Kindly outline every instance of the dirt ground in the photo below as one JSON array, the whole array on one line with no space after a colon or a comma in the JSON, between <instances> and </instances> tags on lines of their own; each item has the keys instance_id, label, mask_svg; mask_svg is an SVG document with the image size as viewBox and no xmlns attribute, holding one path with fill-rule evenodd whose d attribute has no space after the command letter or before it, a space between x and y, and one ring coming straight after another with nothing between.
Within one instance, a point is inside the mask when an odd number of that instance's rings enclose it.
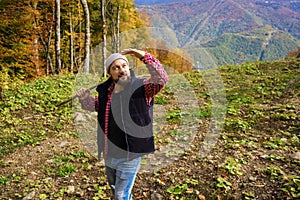
<instances>
[{"instance_id":1,"label":"dirt ground","mask_svg":"<svg viewBox=\"0 0 300 200\"><path fill-rule=\"evenodd\" d=\"M252 149L251 145L238 146L227 148L225 140L220 139L214 149L206 156L202 158L199 154L199 143L201 143L201 136L194 139L190 149L181 155L178 160L171 163L154 172L140 172L137 177L133 192L134 199L256 199L293 199L293 197L282 189L284 180L289 178L284 176L289 170L289 174L296 173L295 169L299 171L299 157L295 158L296 154L290 151L290 155L286 155L284 151L280 152L271 150ZM111 195L109 187L105 180L105 170L102 162L98 162L95 158L87 153L79 138L69 137L58 137L48 139L35 146L29 145L18 149L14 152L7 155L1 159L1 169L0 169L2 185L0 189L1 199L110 199ZM239 169L232 173L222 166L225 160L229 156L233 158L237 158L245 160ZM67 175L58 175L57 172L62 163L71 163L77 168L73 172ZM273 179L265 172L266 166L269 161L284 168L285 172L279 170L275 171ZM282 159L268 159L266 155L272 155L275 154ZM223 183L219 180L227 180L230 184ZM283 178L277 178L277 176L283 176ZM169 188L177 188L175 191Z\"/></svg>"}]
</instances>

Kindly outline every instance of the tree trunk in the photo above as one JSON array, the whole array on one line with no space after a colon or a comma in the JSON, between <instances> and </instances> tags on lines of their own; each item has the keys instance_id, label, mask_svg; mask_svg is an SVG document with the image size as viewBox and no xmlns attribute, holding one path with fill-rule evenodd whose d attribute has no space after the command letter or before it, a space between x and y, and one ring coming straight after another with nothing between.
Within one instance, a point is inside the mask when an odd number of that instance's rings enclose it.
<instances>
[{"instance_id":1,"label":"tree trunk","mask_svg":"<svg viewBox=\"0 0 300 200\"><path fill-rule=\"evenodd\" d=\"M39 60L39 51L38 38L37 36L33 36L35 37L33 42L34 50L34 55L33 53L34 58L32 59L34 59L34 63L36 72L36 76L39 76L40 75Z\"/></svg>"},{"instance_id":2,"label":"tree trunk","mask_svg":"<svg viewBox=\"0 0 300 200\"><path fill-rule=\"evenodd\" d=\"M112 52L119 52L120 50L120 17L121 9L120 2L116 2L116 4L112 4L111 2L109 9L107 9L111 12L108 12L108 17L110 21L110 28L112 36L111 44L112 50ZM116 6L116 10L114 9Z\"/></svg>"},{"instance_id":3,"label":"tree trunk","mask_svg":"<svg viewBox=\"0 0 300 200\"><path fill-rule=\"evenodd\" d=\"M0 100L1 102L3 98L2 95L2 89L3 91L2 86L0 86Z\"/></svg>"},{"instance_id":4,"label":"tree trunk","mask_svg":"<svg viewBox=\"0 0 300 200\"><path fill-rule=\"evenodd\" d=\"M115 9L115 5L114 4L110 2L107 6L109 6L105 9L108 10L106 18L107 18L110 23L109 22L110 27L109 29L111 33L111 52L117 52L116 44L117 42L117 33L116 26L117 28L116 22L117 24L115 17L115 12L116 14L114 7Z\"/></svg>"},{"instance_id":5,"label":"tree trunk","mask_svg":"<svg viewBox=\"0 0 300 200\"><path fill-rule=\"evenodd\" d=\"M70 28L69 26L70 34L70 51L69 49L70 53L70 72L73 73L74 71L74 37L73 33L74 35L73 30L73 20L72 16L73 8L71 13L70 11L70 23L69 21L70 25L69 23Z\"/></svg>"},{"instance_id":6,"label":"tree trunk","mask_svg":"<svg viewBox=\"0 0 300 200\"><path fill-rule=\"evenodd\" d=\"M38 38L38 34L34 34L33 43L34 52L33 56L33 60L35 67L36 72L36 76L39 76L40 75L39 52ZM38 1L33 1L32 4L32 8L36 11L37 9ZM38 22L36 16L34 18L34 26L37 31L38 29Z\"/></svg>"},{"instance_id":7,"label":"tree trunk","mask_svg":"<svg viewBox=\"0 0 300 200\"><path fill-rule=\"evenodd\" d=\"M107 75L106 66L105 68L106 52L106 0L101 0L101 7L102 23L103 23L102 27L103 31L102 33L103 45L102 50L103 66L103 77L106 77Z\"/></svg>"},{"instance_id":8,"label":"tree trunk","mask_svg":"<svg viewBox=\"0 0 300 200\"><path fill-rule=\"evenodd\" d=\"M46 74L48 77L49 73L49 68L51 69L51 73L54 74L55 74L55 69L54 69L52 61L50 51L51 45L52 31L52 30L51 27L48 33L48 42L46 43L41 33L39 33L40 37L40 39L44 47L46 54Z\"/></svg>"},{"instance_id":9,"label":"tree trunk","mask_svg":"<svg viewBox=\"0 0 300 200\"><path fill-rule=\"evenodd\" d=\"M88 5L86 0L81 0L81 3L83 7L85 18L86 23L85 24L86 31L85 34L85 53L83 69L84 72L89 72L90 54L90 45L91 41L90 36L90 17Z\"/></svg>"},{"instance_id":10,"label":"tree trunk","mask_svg":"<svg viewBox=\"0 0 300 200\"><path fill-rule=\"evenodd\" d=\"M52 72L50 73L55 74L55 69L54 69L52 60L50 52L51 50L51 45L52 33L53 27L47 23L48 24L47 29L48 30L47 34L47 38L44 39L43 33L42 32L38 27L40 26L38 18L35 15L35 23L38 30L38 32L39 38L43 46L46 53L46 74L48 77L50 69L51 71ZM53 12L53 20L55 16L55 9L54 6L52 10ZM37 5L38 4L33 4L34 8L36 9ZM48 23L48 19L46 15L46 20ZM46 42L47 41L49 42Z\"/></svg>"},{"instance_id":11,"label":"tree trunk","mask_svg":"<svg viewBox=\"0 0 300 200\"><path fill-rule=\"evenodd\" d=\"M55 20L56 24L55 35L55 44L56 62L56 73L59 74L61 73L61 65L60 44L60 0L55 0Z\"/></svg>"},{"instance_id":12,"label":"tree trunk","mask_svg":"<svg viewBox=\"0 0 300 200\"><path fill-rule=\"evenodd\" d=\"M113 15L110 17L112 17L110 23L110 28L112 33L110 34L112 34L111 45L112 49L111 50L112 52L116 52L117 49L116 48L117 35L116 32L116 23L113 17Z\"/></svg>"},{"instance_id":13,"label":"tree trunk","mask_svg":"<svg viewBox=\"0 0 300 200\"><path fill-rule=\"evenodd\" d=\"M53 64L53 63L50 52L51 46L52 30L52 28L51 28L48 34L48 42L46 46L47 62L47 66L49 66L51 70L51 73L54 74L55 74L55 70Z\"/></svg>"},{"instance_id":14,"label":"tree trunk","mask_svg":"<svg viewBox=\"0 0 300 200\"><path fill-rule=\"evenodd\" d=\"M81 39L82 25L81 16L81 12L80 3L78 6L78 21L79 19L78 26L79 31L78 36L78 47L79 45L78 54L78 59L76 59L75 60L77 68L78 69L80 68L82 61L81 53L82 55L81 50ZM77 62L76 62L77 60L79 61Z\"/></svg>"},{"instance_id":15,"label":"tree trunk","mask_svg":"<svg viewBox=\"0 0 300 200\"><path fill-rule=\"evenodd\" d=\"M121 13L120 5L118 5L117 10L117 30L116 45L116 51L119 52L120 52L120 11Z\"/></svg>"}]
</instances>

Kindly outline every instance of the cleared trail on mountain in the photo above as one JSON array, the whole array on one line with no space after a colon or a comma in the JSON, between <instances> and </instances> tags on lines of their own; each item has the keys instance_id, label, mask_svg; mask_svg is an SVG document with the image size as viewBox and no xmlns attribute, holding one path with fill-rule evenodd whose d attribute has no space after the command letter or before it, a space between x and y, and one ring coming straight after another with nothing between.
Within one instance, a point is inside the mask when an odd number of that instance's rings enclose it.
<instances>
[{"instance_id":1,"label":"cleared trail on mountain","mask_svg":"<svg viewBox=\"0 0 300 200\"><path fill-rule=\"evenodd\" d=\"M273 35L275 32L275 30L270 30L268 33L267 37L266 38L265 42L262 43L262 47L259 59L258 60L262 61L264 59L264 55L265 51L271 40Z\"/></svg>"},{"instance_id":2,"label":"cleared trail on mountain","mask_svg":"<svg viewBox=\"0 0 300 200\"><path fill-rule=\"evenodd\" d=\"M254 15L256 14L252 12L247 9L247 6L246 8L244 4L244 6L239 2L237 2L233 0L230 1L233 3L240 9L249 15L259 26L263 26L264 25L263 20L262 18L256 15Z\"/></svg>"},{"instance_id":3,"label":"cleared trail on mountain","mask_svg":"<svg viewBox=\"0 0 300 200\"><path fill-rule=\"evenodd\" d=\"M214 1L216 2L212 3L210 7L208 8L206 13L203 13L203 19L200 20L193 28L190 34L187 38L187 39L182 45L182 47L185 47L189 45L194 41L197 41L201 35L201 34L205 27L209 22L209 18L210 19L216 14L219 12L218 10L225 6L226 2L228 3L228 1ZM242 11L243 11L249 15L258 25L262 26L263 24L263 20L259 17L254 14L255 13L250 12L247 8L244 7L239 3L235 1L231 0L229 1L236 6L236 7Z\"/></svg>"},{"instance_id":4,"label":"cleared trail on mountain","mask_svg":"<svg viewBox=\"0 0 300 200\"><path fill-rule=\"evenodd\" d=\"M187 39L182 45L183 48L190 45L191 43L199 38L199 36L203 30L205 26L208 22L211 17L215 14L217 8L221 6L224 2L225 1L216 1L214 4L213 2L211 6L208 10L207 8L206 16L202 19L204 20L198 21L200 22L196 24L190 34L187 38Z\"/></svg>"}]
</instances>

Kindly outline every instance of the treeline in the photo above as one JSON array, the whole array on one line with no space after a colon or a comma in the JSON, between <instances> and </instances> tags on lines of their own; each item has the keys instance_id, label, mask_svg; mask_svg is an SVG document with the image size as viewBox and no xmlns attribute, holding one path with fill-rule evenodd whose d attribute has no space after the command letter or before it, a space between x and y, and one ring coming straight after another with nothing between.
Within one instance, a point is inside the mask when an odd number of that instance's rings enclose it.
<instances>
[{"instance_id":1,"label":"treeline","mask_svg":"<svg viewBox=\"0 0 300 200\"><path fill-rule=\"evenodd\" d=\"M7 77L17 77L20 79L25 79L32 78L43 75L58 74L68 72L76 72L79 70L90 71L90 64L89 60L92 48L101 44L102 52L102 56L106 55L107 51L115 52L119 51L120 46L119 33L130 29L143 27L146 20L146 16L142 21L142 16L136 10L133 0L25 0L21 1L17 0L1 0L0 5L1 14L0 29L0 78ZM112 38L106 42L106 38Z\"/></svg>"}]
</instances>

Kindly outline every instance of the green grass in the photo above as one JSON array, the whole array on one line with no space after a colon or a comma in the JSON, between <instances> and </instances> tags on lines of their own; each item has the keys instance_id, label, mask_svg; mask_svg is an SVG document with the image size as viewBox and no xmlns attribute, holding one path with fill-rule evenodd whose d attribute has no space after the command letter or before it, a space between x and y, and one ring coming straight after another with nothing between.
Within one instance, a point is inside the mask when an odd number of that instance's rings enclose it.
<instances>
[{"instance_id":1,"label":"green grass","mask_svg":"<svg viewBox=\"0 0 300 200\"><path fill-rule=\"evenodd\" d=\"M41 141L58 134L65 129L68 124L71 123L71 112L70 105L64 105L58 108L55 105L71 96L74 78L74 75L62 75L60 76L56 76L42 77L36 80L4 91L2 101L0 101L0 126L1 130L0 141L0 157L4 154L10 152L19 147L29 144L37 144ZM33 115L37 115L37 117L32 118Z\"/></svg>"}]
</instances>

